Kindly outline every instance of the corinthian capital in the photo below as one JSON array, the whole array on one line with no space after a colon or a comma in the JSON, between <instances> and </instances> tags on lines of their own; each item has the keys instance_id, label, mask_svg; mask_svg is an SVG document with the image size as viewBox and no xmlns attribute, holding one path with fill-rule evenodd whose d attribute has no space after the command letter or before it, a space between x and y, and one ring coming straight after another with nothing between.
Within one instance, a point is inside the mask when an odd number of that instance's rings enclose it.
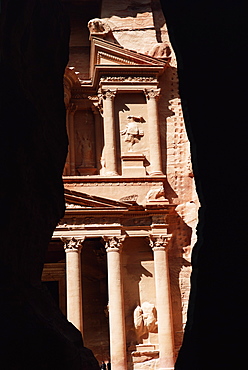
<instances>
[{"instance_id":1,"label":"corinthian capital","mask_svg":"<svg viewBox=\"0 0 248 370\"><path fill-rule=\"evenodd\" d=\"M113 236L104 236L103 238L105 242L105 247L107 252L114 251L121 251L123 244L124 241L126 237L125 235L123 236L117 236L119 237Z\"/></svg>"},{"instance_id":2,"label":"corinthian capital","mask_svg":"<svg viewBox=\"0 0 248 370\"><path fill-rule=\"evenodd\" d=\"M75 113L75 112L77 109L78 108L76 104L72 103L69 103L68 108L69 112L71 113Z\"/></svg>"},{"instance_id":3,"label":"corinthian capital","mask_svg":"<svg viewBox=\"0 0 248 370\"><path fill-rule=\"evenodd\" d=\"M111 90L109 89L105 91L102 91L102 98L104 99L108 99L112 100L115 96L117 92L117 89L113 89Z\"/></svg>"},{"instance_id":4,"label":"corinthian capital","mask_svg":"<svg viewBox=\"0 0 248 370\"><path fill-rule=\"evenodd\" d=\"M158 100L157 99L159 98L161 90L162 89L159 88L155 89L145 89L145 92L144 90L147 100L154 99Z\"/></svg>"},{"instance_id":5,"label":"corinthian capital","mask_svg":"<svg viewBox=\"0 0 248 370\"><path fill-rule=\"evenodd\" d=\"M166 234L168 235L157 235L159 236L150 235L149 237L150 241L149 239L150 247L154 250L152 251L161 250L168 250L168 245L172 235L170 234Z\"/></svg>"},{"instance_id":6,"label":"corinthian capital","mask_svg":"<svg viewBox=\"0 0 248 370\"><path fill-rule=\"evenodd\" d=\"M61 238L61 239L64 243L64 248L65 252L80 252L85 238L80 238L80 239L72 237L73 238Z\"/></svg>"}]
</instances>

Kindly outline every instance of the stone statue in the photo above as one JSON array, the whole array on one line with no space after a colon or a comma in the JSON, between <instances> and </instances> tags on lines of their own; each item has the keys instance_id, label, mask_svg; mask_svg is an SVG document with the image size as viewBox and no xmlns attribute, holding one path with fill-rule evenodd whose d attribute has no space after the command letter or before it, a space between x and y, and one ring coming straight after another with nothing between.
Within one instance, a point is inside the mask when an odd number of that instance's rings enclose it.
<instances>
[{"instance_id":1,"label":"stone statue","mask_svg":"<svg viewBox=\"0 0 248 370\"><path fill-rule=\"evenodd\" d=\"M137 337L139 341L145 336L148 336L149 333L153 333L157 332L157 315L155 305L148 302L143 302L141 306L137 306L134 311L134 324L136 331Z\"/></svg>"},{"instance_id":2,"label":"stone statue","mask_svg":"<svg viewBox=\"0 0 248 370\"><path fill-rule=\"evenodd\" d=\"M148 53L149 56L156 58L169 58L171 55L171 48L168 43L162 42L164 43L159 43L155 44L152 48Z\"/></svg>"},{"instance_id":3,"label":"stone statue","mask_svg":"<svg viewBox=\"0 0 248 370\"><path fill-rule=\"evenodd\" d=\"M165 196L164 189L164 187L162 186L159 188L153 188L149 190L146 196L146 200L148 201L150 200L154 200Z\"/></svg>"},{"instance_id":4,"label":"stone statue","mask_svg":"<svg viewBox=\"0 0 248 370\"><path fill-rule=\"evenodd\" d=\"M94 18L88 22L88 27L91 35L92 34L101 34L108 33L110 30L110 28L106 22L101 19L97 18Z\"/></svg>"},{"instance_id":5,"label":"stone statue","mask_svg":"<svg viewBox=\"0 0 248 370\"><path fill-rule=\"evenodd\" d=\"M120 130L121 135L125 135L124 141L129 143L129 151L133 151L133 145L136 143L138 143L141 137L144 136L144 131L139 128L137 123L140 122L140 123L143 122L143 118L139 116L137 116L129 115L127 118L128 121L125 129L121 131Z\"/></svg>"}]
</instances>

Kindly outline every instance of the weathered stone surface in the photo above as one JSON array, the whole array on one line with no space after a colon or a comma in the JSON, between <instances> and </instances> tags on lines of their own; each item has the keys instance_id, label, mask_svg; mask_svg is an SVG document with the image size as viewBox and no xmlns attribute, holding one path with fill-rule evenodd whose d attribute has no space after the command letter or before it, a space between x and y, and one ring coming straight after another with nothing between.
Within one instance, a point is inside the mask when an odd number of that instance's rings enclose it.
<instances>
[{"instance_id":1,"label":"weathered stone surface","mask_svg":"<svg viewBox=\"0 0 248 370\"><path fill-rule=\"evenodd\" d=\"M65 109L63 99L63 74L68 58L69 31L67 18L59 1L27 1L17 2L5 0L1 4L1 66L0 70L1 100L1 142L0 147L1 165L1 245L0 249L1 319L0 325L1 339L1 361L8 369L98 369L97 363L91 352L84 348L81 335L64 317L53 302L48 293L41 285L41 274L46 250L54 228L64 212L64 204L63 187L61 178L67 151L67 139L65 125Z\"/></svg>"}]
</instances>

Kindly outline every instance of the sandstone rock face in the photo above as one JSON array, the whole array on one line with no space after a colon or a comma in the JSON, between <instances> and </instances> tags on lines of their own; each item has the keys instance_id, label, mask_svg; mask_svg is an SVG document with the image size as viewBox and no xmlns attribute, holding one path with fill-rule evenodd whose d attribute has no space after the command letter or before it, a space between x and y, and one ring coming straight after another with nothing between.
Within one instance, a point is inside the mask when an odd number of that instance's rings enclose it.
<instances>
[{"instance_id":1,"label":"sandstone rock face","mask_svg":"<svg viewBox=\"0 0 248 370\"><path fill-rule=\"evenodd\" d=\"M247 198L230 203L230 191L240 195L246 192L247 178L243 171L247 164L247 127L245 123L247 115L246 103L247 95L243 89L247 81L247 71L246 64L247 46L245 42L247 31L247 23L243 5L230 1L223 7L212 1L203 3L198 8L194 1L167 1L162 1L172 44L177 53L180 76L180 89L188 132L190 136L197 189L202 205L198 230L199 239L193 251L193 267L191 295L188 317L184 340L176 366L178 370L232 369L247 366L246 345L240 337L240 330L247 332L247 316L245 291L247 284L247 219L246 221ZM238 54L239 68L242 72L242 79L236 78L228 79L227 77L232 68L232 59ZM235 104L238 90L239 109ZM217 92L215 101L212 91L213 87ZM211 58L213 62L212 68L208 65Z\"/></svg>"},{"instance_id":2,"label":"sandstone rock face","mask_svg":"<svg viewBox=\"0 0 248 370\"><path fill-rule=\"evenodd\" d=\"M6 0L1 3L1 143L1 199L1 257L0 261L1 291L1 361L8 369L83 369L98 369L97 364L90 351L84 348L81 335L65 318L54 304L49 294L40 284L45 252L55 226L64 213L64 204L63 187L61 177L67 152L67 139L65 123L65 109L63 99L63 74L68 58L69 29L67 18L59 1L29 1L15 2Z\"/></svg>"}]
</instances>

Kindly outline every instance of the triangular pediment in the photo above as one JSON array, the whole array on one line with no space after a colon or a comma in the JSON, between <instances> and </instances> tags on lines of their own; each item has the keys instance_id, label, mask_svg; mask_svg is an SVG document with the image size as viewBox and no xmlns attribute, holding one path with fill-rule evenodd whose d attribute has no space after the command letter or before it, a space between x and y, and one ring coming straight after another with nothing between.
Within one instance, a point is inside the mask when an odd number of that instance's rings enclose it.
<instances>
[{"instance_id":1,"label":"triangular pediment","mask_svg":"<svg viewBox=\"0 0 248 370\"><path fill-rule=\"evenodd\" d=\"M109 66L119 65L126 66L156 66L165 67L167 63L166 59L165 61L142 54L135 51L130 50L126 49L118 44L101 39L96 37L92 37L91 42L91 70L96 66Z\"/></svg>"},{"instance_id":2,"label":"triangular pediment","mask_svg":"<svg viewBox=\"0 0 248 370\"><path fill-rule=\"evenodd\" d=\"M67 189L65 189L64 192L66 207L66 209L72 209L70 208L81 209L104 209L113 210L120 209L120 210L127 209L127 211L130 207L132 205L126 202L122 202L97 196L92 195Z\"/></svg>"}]
</instances>

